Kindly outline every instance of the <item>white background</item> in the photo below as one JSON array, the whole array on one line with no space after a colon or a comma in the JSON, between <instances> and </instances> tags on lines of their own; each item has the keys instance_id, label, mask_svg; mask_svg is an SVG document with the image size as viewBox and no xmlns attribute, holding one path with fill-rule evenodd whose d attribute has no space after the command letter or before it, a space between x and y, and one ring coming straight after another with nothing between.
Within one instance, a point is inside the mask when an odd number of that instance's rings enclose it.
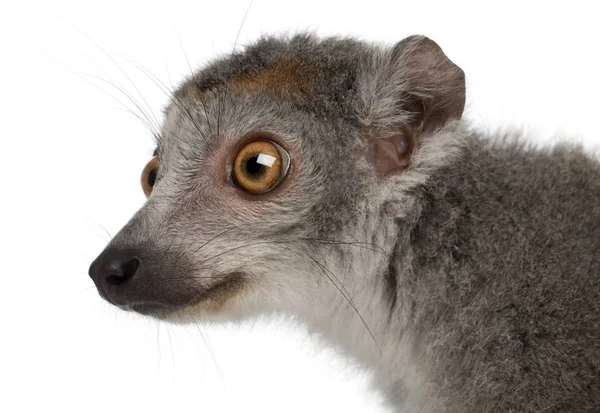
<instances>
[{"instance_id":1,"label":"white background","mask_svg":"<svg viewBox=\"0 0 600 413\"><path fill-rule=\"evenodd\" d=\"M303 330L281 322L253 322L239 326L174 327L118 311L99 299L86 269L105 244L109 233L113 235L144 202L138 176L153 150L150 132L114 98L133 108L120 88L158 117L169 98L139 69L139 65L168 85L189 73L186 57L194 68L218 54L230 52L249 2L213 1L9 1L0 6L0 342L0 412L58 411L168 412L308 411L385 412L380 396L368 386L368 376L309 338ZM239 44L246 44L263 32L290 32L309 28L322 35L343 34L391 44L410 34L425 34L437 41L467 75L467 117L481 128L526 128L534 139L548 141L556 134L581 140L595 148L600 141L597 123L600 93L599 28L594 2L541 2L503 1L492 7L489 2L423 1L254 1L241 31Z\"/></svg>"}]
</instances>

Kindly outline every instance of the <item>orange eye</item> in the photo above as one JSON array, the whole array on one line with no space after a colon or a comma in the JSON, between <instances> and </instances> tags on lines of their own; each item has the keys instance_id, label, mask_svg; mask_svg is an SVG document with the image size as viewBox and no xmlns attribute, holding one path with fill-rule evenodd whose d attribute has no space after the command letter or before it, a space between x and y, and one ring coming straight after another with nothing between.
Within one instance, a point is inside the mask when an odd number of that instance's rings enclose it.
<instances>
[{"instance_id":1,"label":"orange eye","mask_svg":"<svg viewBox=\"0 0 600 413\"><path fill-rule=\"evenodd\" d=\"M141 181L142 188L146 197L149 197L151 193L157 177L158 168L160 164L159 158L155 155L147 164L142 172Z\"/></svg>"},{"instance_id":2,"label":"orange eye","mask_svg":"<svg viewBox=\"0 0 600 413\"><path fill-rule=\"evenodd\" d=\"M251 194L263 194L270 191L280 184L286 176L290 165L290 156L282 147L273 142L264 140L257 140L247 144L240 150L235 159L233 170L233 175L235 183L242 189Z\"/></svg>"}]
</instances>

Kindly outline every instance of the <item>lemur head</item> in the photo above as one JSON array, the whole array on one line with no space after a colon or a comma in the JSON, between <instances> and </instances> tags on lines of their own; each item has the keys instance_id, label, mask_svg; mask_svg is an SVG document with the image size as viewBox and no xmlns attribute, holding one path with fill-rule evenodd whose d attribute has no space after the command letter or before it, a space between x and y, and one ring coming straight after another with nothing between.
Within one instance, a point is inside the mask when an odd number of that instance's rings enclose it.
<instances>
[{"instance_id":1,"label":"lemur head","mask_svg":"<svg viewBox=\"0 0 600 413\"><path fill-rule=\"evenodd\" d=\"M428 166L420 154L439 133L461 117L465 98L464 72L449 60L436 43L422 36L409 37L389 49L348 39L318 39L309 35L298 35L288 39L267 37L235 54L215 61L186 80L172 95L154 156L141 177L148 200L92 264L89 272L103 298L122 308L159 317L185 313L244 315L270 311L304 311L331 297L325 291L340 294L384 282L375 274L387 265L388 239L395 237L385 217L390 203L402 203Z\"/></svg>"}]
</instances>

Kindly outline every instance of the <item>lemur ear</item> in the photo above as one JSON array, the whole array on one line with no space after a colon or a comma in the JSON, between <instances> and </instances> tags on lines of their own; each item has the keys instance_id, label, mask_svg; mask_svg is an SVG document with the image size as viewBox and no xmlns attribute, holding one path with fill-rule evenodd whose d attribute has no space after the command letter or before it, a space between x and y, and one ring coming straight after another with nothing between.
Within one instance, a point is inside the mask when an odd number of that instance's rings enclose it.
<instances>
[{"instance_id":1,"label":"lemur ear","mask_svg":"<svg viewBox=\"0 0 600 413\"><path fill-rule=\"evenodd\" d=\"M375 165L382 176L408 168L413 149L417 146L422 135L433 131L443 126L452 119L461 119L465 102L465 81L464 72L448 58L435 42L424 36L411 36L396 44L389 55L384 73L379 74L379 90L371 103L376 106L371 116L375 129L373 133L375 137Z\"/></svg>"}]
</instances>

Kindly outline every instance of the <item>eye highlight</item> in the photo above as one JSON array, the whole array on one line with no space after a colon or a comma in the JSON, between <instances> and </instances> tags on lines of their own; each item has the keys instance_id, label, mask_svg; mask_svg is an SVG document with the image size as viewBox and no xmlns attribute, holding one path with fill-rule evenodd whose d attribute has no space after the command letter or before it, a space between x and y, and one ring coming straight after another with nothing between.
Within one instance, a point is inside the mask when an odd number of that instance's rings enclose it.
<instances>
[{"instance_id":1,"label":"eye highlight","mask_svg":"<svg viewBox=\"0 0 600 413\"><path fill-rule=\"evenodd\" d=\"M287 174L290 164L290 157L287 151L277 144L273 142L265 140L256 140L247 144L240 150L235 159L233 169L233 174L234 182L242 189L251 194L263 194L272 190L284 180Z\"/></svg>"},{"instance_id":2,"label":"eye highlight","mask_svg":"<svg viewBox=\"0 0 600 413\"><path fill-rule=\"evenodd\" d=\"M155 155L147 164L144 168L141 177L141 185L145 195L149 197L151 193L157 177L158 168L160 164L159 158Z\"/></svg>"}]
</instances>

